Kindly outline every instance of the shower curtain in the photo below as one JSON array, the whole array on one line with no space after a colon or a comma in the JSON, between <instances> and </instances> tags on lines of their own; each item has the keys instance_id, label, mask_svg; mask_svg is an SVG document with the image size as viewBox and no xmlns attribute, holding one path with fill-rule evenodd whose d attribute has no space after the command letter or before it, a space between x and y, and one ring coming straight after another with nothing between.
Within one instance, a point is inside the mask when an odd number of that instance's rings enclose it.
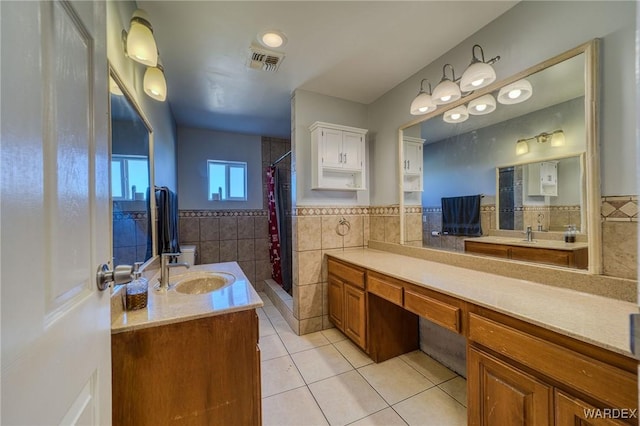
<instances>
[{"instance_id":1,"label":"shower curtain","mask_svg":"<svg viewBox=\"0 0 640 426\"><path fill-rule=\"evenodd\" d=\"M282 286L283 286L280 247L280 242L278 214L276 204L276 180L277 170L275 166L270 166L267 170L268 200L268 215L269 237L269 250L272 273L272 279Z\"/></svg>"},{"instance_id":2,"label":"shower curtain","mask_svg":"<svg viewBox=\"0 0 640 426\"><path fill-rule=\"evenodd\" d=\"M270 166L267 171L268 194L269 224L270 257L272 269L272 279L282 286L284 290L290 293L292 284L291 275L291 244L290 237L287 232L290 227L290 219L287 215L287 199L284 184L283 174L285 170L279 169L274 166Z\"/></svg>"}]
</instances>

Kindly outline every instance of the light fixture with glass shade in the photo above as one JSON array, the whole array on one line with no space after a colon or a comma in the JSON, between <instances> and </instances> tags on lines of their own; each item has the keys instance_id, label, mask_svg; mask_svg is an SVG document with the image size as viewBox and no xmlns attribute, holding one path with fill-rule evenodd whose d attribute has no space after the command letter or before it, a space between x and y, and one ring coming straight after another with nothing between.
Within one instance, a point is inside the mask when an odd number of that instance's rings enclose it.
<instances>
[{"instance_id":1,"label":"light fixture with glass shade","mask_svg":"<svg viewBox=\"0 0 640 426\"><path fill-rule=\"evenodd\" d=\"M532 86L530 82L526 79L522 79L503 87L500 90L498 96L498 102L502 104L515 104L526 101L528 99L532 96Z\"/></svg>"},{"instance_id":2,"label":"light fixture with glass shade","mask_svg":"<svg viewBox=\"0 0 640 426\"><path fill-rule=\"evenodd\" d=\"M487 94L473 100L469 102L468 107L468 113L472 115L483 115L488 114L492 112L496 109L496 103L495 99L491 94Z\"/></svg>"},{"instance_id":3,"label":"light fixture with glass shade","mask_svg":"<svg viewBox=\"0 0 640 426\"><path fill-rule=\"evenodd\" d=\"M516 142L516 155L522 155L528 153L529 151L528 143L526 139L521 139Z\"/></svg>"},{"instance_id":4,"label":"light fixture with glass shade","mask_svg":"<svg viewBox=\"0 0 640 426\"><path fill-rule=\"evenodd\" d=\"M461 105L445 112L443 116L443 120L448 123L460 123L465 121L469 118L469 114L465 105Z\"/></svg>"},{"instance_id":5,"label":"light fixture with glass shade","mask_svg":"<svg viewBox=\"0 0 640 426\"><path fill-rule=\"evenodd\" d=\"M549 143L551 147L560 147L565 145L565 136L563 130L556 130L552 132L543 132L539 134L529 138L519 139L516 144L516 155L520 155L525 154L529 152L528 141L536 140L535 141L540 144Z\"/></svg>"},{"instance_id":6,"label":"light fixture with glass shade","mask_svg":"<svg viewBox=\"0 0 640 426\"><path fill-rule=\"evenodd\" d=\"M435 110L437 106L433 101L431 93L431 87L430 83L427 79L423 79L420 86L420 90L418 94L411 103L410 110L411 115L421 115L426 114ZM429 90L426 93L424 90L423 85L425 81L428 83Z\"/></svg>"},{"instance_id":7,"label":"light fixture with glass shade","mask_svg":"<svg viewBox=\"0 0 640 426\"><path fill-rule=\"evenodd\" d=\"M122 37L125 47L125 54L130 58L149 67L153 67L157 66L158 50L153 34L153 30L147 13L141 9L137 9L133 14L130 23L129 32L122 30Z\"/></svg>"},{"instance_id":8,"label":"light fixture with glass shade","mask_svg":"<svg viewBox=\"0 0 640 426\"><path fill-rule=\"evenodd\" d=\"M167 93L167 86L164 74L164 69L159 59L156 67L148 67L145 72L143 80L143 84L145 93L152 98L163 103L166 99Z\"/></svg>"},{"instance_id":9,"label":"light fixture with glass shade","mask_svg":"<svg viewBox=\"0 0 640 426\"><path fill-rule=\"evenodd\" d=\"M460 90L463 92L470 92L487 86L496 80L496 75L495 71L491 65L500 59L499 55L485 62L484 53L482 47L476 43L472 49L472 62L462 75L460 82ZM476 57L476 48L480 49L481 59Z\"/></svg>"},{"instance_id":10,"label":"light fixture with glass shade","mask_svg":"<svg viewBox=\"0 0 640 426\"><path fill-rule=\"evenodd\" d=\"M456 81L454 67L450 64L445 64L443 67L443 72L441 82L434 88L432 95L433 100L437 105L441 105L453 102L461 98L461 92L459 86L454 82ZM451 80L446 75L446 69L448 66L451 70Z\"/></svg>"}]
</instances>

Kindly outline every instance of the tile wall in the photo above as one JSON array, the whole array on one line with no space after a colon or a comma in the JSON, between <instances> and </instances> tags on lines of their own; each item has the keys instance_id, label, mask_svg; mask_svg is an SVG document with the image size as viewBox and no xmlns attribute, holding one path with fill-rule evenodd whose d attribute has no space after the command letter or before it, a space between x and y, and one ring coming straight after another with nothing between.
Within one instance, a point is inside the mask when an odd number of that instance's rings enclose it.
<instances>
[{"instance_id":1,"label":"tile wall","mask_svg":"<svg viewBox=\"0 0 640 426\"><path fill-rule=\"evenodd\" d=\"M146 258L148 227L147 211L116 211L114 207L113 218L113 253L115 265L125 264L132 265L135 261L140 261Z\"/></svg>"},{"instance_id":2,"label":"tile wall","mask_svg":"<svg viewBox=\"0 0 640 426\"><path fill-rule=\"evenodd\" d=\"M327 277L325 253L334 250L349 248L365 247L368 243L370 228L369 208L359 207L309 207L305 206L294 209L293 224L293 315L298 325L293 329L301 335L334 327L328 320L327 297Z\"/></svg>"},{"instance_id":3,"label":"tile wall","mask_svg":"<svg viewBox=\"0 0 640 426\"><path fill-rule=\"evenodd\" d=\"M603 272L606 275L637 280L638 276L638 196L612 196L602 198L602 205L601 209L602 221Z\"/></svg>"}]
</instances>

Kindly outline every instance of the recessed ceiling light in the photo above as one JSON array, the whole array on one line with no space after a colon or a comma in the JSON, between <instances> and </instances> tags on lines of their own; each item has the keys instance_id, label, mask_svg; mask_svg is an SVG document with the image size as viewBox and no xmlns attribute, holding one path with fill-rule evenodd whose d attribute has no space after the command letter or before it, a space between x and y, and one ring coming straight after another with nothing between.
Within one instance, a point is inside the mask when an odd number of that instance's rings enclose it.
<instances>
[{"instance_id":1,"label":"recessed ceiling light","mask_svg":"<svg viewBox=\"0 0 640 426\"><path fill-rule=\"evenodd\" d=\"M286 44L287 40L286 36L281 32L277 30L270 30L261 33L258 35L258 39L261 44L266 47L273 48L278 48L283 46Z\"/></svg>"}]
</instances>

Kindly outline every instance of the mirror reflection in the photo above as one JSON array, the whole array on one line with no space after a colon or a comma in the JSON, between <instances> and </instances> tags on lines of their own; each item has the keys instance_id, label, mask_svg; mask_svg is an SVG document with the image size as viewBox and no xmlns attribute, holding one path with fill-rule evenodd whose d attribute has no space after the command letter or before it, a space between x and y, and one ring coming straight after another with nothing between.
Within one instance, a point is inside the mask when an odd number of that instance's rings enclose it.
<instances>
[{"instance_id":1,"label":"mirror reflection","mask_svg":"<svg viewBox=\"0 0 640 426\"><path fill-rule=\"evenodd\" d=\"M585 110L585 56L583 52L508 85L525 87L530 93L523 101L515 103L509 101L511 87L499 89L403 130L403 156L402 161L405 213L405 244L465 252L465 240L479 234L466 234L462 231L448 232L452 229L478 229L470 222L477 214L482 237L499 236L522 240L528 228L536 240L563 241L563 235L569 226L574 226L582 248L587 240L585 158L587 147L587 134ZM417 163L419 154L422 177L407 166L410 158ZM479 197L480 203L459 204L471 196ZM466 225L452 228L450 223L443 223L443 217L449 222L453 219ZM462 211L450 209L453 202L463 206ZM411 206L420 206L421 215ZM468 205L479 211L470 212Z\"/></svg>"},{"instance_id":2,"label":"mirror reflection","mask_svg":"<svg viewBox=\"0 0 640 426\"><path fill-rule=\"evenodd\" d=\"M110 107L112 152L111 163L111 191L113 207L113 253L115 265L143 262L152 257L151 233L149 226L150 211L149 196L150 178L149 155L149 129L132 103L124 94L125 90L117 83L112 74L111 81Z\"/></svg>"}]
</instances>

